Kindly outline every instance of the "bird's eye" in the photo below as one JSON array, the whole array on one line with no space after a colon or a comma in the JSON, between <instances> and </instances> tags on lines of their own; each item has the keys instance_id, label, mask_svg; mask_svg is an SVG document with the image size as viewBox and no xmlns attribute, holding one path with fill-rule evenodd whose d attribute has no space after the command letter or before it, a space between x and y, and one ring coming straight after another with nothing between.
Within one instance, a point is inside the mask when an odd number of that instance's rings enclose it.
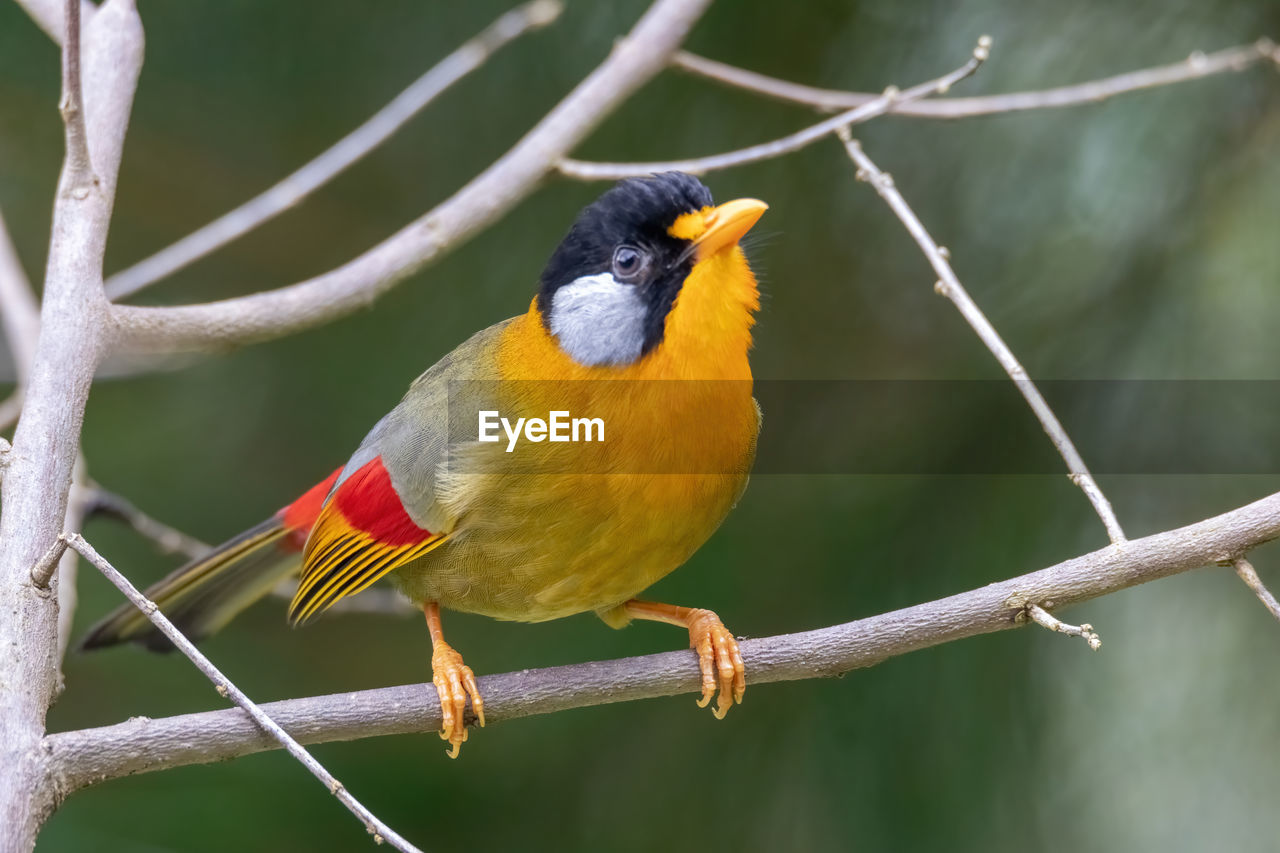
<instances>
[{"instance_id":1,"label":"bird's eye","mask_svg":"<svg viewBox=\"0 0 1280 853\"><path fill-rule=\"evenodd\" d=\"M642 250L630 245L623 245L616 248L613 257L612 266L614 277L624 280L636 280L648 266L648 255Z\"/></svg>"}]
</instances>

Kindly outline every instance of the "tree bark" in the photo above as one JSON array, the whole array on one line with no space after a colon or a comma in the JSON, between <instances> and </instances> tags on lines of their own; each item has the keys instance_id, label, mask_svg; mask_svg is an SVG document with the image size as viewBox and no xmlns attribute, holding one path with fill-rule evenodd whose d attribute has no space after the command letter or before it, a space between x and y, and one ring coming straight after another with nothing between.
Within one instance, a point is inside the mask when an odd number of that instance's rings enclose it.
<instances>
[{"instance_id":1,"label":"tree bark","mask_svg":"<svg viewBox=\"0 0 1280 853\"><path fill-rule=\"evenodd\" d=\"M132 0L109 0L93 17L81 40L68 34L63 41L82 50L83 107L65 84L63 109L71 143L77 121L89 147L90 165L68 157L59 180L41 310L41 327L26 396L2 485L3 513L0 517L0 597L8 611L0 622L0 762L0 851L31 850L40 826L55 805L53 791L45 782L42 745L46 712L56 695L59 666L57 579L45 590L32 582L30 569L62 533L87 396L103 348L106 312L102 283L102 264L123 140L142 56L143 32Z\"/></svg>"}]
</instances>

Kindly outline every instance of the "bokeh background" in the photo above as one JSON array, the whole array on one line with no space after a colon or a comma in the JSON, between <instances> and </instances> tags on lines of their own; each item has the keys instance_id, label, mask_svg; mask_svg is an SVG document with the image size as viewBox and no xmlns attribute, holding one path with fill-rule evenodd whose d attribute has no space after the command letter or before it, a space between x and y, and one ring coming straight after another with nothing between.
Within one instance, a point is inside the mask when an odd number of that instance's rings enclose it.
<instances>
[{"instance_id":1,"label":"bokeh background","mask_svg":"<svg viewBox=\"0 0 1280 853\"><path fill-rule=\"evenodd\" d=\"M1270 850L1280 836L1279 628L1229 569L1208 569L1113 595L1067 612L1102 631L1102 652L1037 629L1002 633L913 654L840 679L753 687L744 705L719 724L688 697L581 710L505 724L479 733L451 763L433 735L318 746L317 755L387 822L428 849ZM1280 74L1261 67L1081 108L943 123L888 117L858 133L954 257L958 273L1035 377L1059 379L1280 379ZM552 181L494 227L360 314L302 335L94 387L83 440L94 478L180 528L214 542L264 517L340 462L415 375L475 330L525 309L541 266L575 212L602 187ZM320 151L507 6L507 2L141 2L148 49L122 171L107 269L121 269L248 198ZM757 637L848 621L1014 576L1106 544L1100 523L1064 475L783 475L757 476L736 512L688 565L653 589L656 598L716 608L734 630ZM995 93L1081 81L1280 34L1280 6L1267 0L865 2L740 0L716 4L694 31L692 50L812 85L872 90L929 79L961 63L981 33L995 37L993 60L955 94ZM764 379L995 379L997 365L933 287L923 257L832 141L789 157L712 176L717 197L759 196L773 205L750 252L766 290L753 364ZM442 199L502 152L603 57L645 4L573 0L560 23L505 50L364 162L295 211L145 293L138 302L178 303L247 293L301 279L347 260ZM43 831L42 850L366 850L363 829L291 760L277 753L110 782L72 797ZM205 646L250 695L265 700L421 681L429 677L429 641L419 619L345 614L293 632L270 599ZM0 204L28 270L42 269L60 149L56 50L12 2L0 4ZM768 139L809 123L812 114L668 72L648 86L582 147L580 156L615 159L700 155ZM66 691L50 715L54 731L222 706L186 660L120 649L68 660ZM612 632L589 615L533 626L449 615L450 638L480 674L679 648L683 635L659 624ZM1195 521L1280 489L1280 476L1101 476L1127 531L1136 536ZM920 416L885 438L901 456L1000 432L1020 446L1040 438L1029 418L992 419L978 398L941 422ZM138 583L157 578L175 564L108 520L93 520L88 536ZM1121 402L1063 414L1141 443L1170 425ZM116 591L85 570L76 624L84 627L118 603ZM1248 400L1203 439L1231 445ZM1255 562L1276 588L1280 549L1261 548Z\"/></svg>"}]
</instances>

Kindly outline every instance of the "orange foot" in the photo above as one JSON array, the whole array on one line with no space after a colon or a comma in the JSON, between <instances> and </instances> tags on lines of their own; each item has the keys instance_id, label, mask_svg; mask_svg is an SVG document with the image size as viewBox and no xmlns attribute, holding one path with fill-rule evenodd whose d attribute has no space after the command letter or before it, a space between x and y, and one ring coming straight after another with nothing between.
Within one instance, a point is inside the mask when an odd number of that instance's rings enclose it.
<instances>
[{"instance_id":1,"label":"orange foot","mask_svg":"<svg viewBox=\"0 0 1280 853\"><path fill-rule=\"evenodd\" d=\"M472 669L464 664L462 657L455 649L442 641L434 646L432 658L432 678L440 699L443 722L440 737L450 743L449 758L456 758L459 753L460 745L467 740L468 732L465 722L465 710L469 696L479 725L483 727L485 723L483 702Z\"/></svg>"},{"instance_id":2,"label":"orange foot","mask_svg":"<svg viewBox=\"0 0 1280 853\"><path fill-rule=\"evenodd\" d=\"M483 700L479 691L473 671L464 664L462 657L454 648L444 641L438 604L429 601L422 606L431 636L433 646L432 663L432 678L440 700L442 713L442 723L441 738L450 743L449 758L457 758L462 743L466 741L468 734L465 719L466 704L469 696L479 726L483 727L485 723Z\"/></svg>"},{"instance_id":3,"label":"orange foot","mask_svg":"<svg viewBox=\"0 0 1280 853\"><path fill-rule=\"evenodd\" d=\"M712 714L718 719L722 719L734 703L741 704L745 691L745 669L737 641L714 612L704 609L694 609L689 619L690 646L697 652L702 676L702 695L697 705L705 708L719 689L719 698Z\"/></svg>"},{"instance_id":4,"label":"orange foot","mask_svg":"<svg viewBox=\"0 0 1280 853\"><path fill-rule=\"evenodd\" d=\"M633 618L664 622L687 627L690 637L690 646L697 652L702 678L702 695L698 703L699 707L706 707L719 691L718 701L712 712L718 720L723 718L734 703L741 704L745 691L745 669L737 641L714 612L706 609L681 607L632 599L623 606L624 611Z\"/></svg>"}]
</instances>

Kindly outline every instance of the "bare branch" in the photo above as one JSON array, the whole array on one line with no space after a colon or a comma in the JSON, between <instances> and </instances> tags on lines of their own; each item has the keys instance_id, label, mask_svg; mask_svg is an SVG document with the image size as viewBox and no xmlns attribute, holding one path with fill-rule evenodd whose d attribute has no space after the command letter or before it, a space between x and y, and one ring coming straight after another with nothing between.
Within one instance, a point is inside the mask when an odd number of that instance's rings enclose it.
<instances>
[{"instance_id":1,"label":"bare branch","mask_svg":"<svg viewBox=\"0 0 1280 853\"><path fill-rule=\"evenodd\" d=\"M644 83L661 70L708 5L710 0L656 0L625 39L616 45L608 58L500 159L447 200L382 243L339 268L298 284L259 294L207 304L165 308L112 306L117 349L167 351L222 347L270 339L328 322L366 305L404 279L428 265L506 213L533 190L561 158Z\"/></svg>"},{"instance_id":2,"label":"bare branch","mask_svg":"<svg viewBox=\"0 0 1280 853\"><path fill-rule=\"evenodd\" d=\"M949 264L947 252L937 245L896 187L891 176L881 171L864 152L859 143L843 131L841 138L850 157L858 167L858 178L869 182L902 222L923 252L939 278L935 286L936 291L950 300L1013 381L1067 465L1072 481L1082 489L1105 526L1113 544L1125 542L1124 533L1108 500L1097 485L1069 436L1022 366L962 285Z\"/></svg>"},{"instance_id":3,"label":"bare branch","mask_svg":"<svg viewBox=\"0 0 1280 853\"><path fill-rule=\"evenodd\" d=\"M55 200L37 343L26 391L26 400L5 471L0 519L0 598L6 602L6 617L0 620L0 648L19 651L0 655L0 821L8 849L30 849L41 822L53 805L38 750L46 711L58 689L59 619L55 595L44 594L31 584L30 569L55 541L66 525L85 402L101 354L107 316L102 284L102 265L118 168L143 49L141 24L131 0L109 0L94 14L84 32L83 51L69 48L82 42L74 28L78 15L67 14L66 65L80 60L80 73L63 68L76 115L69 116L68 147ZM85 183L77 134L85 133L98 180ZM83 89L83 105L77 104L76 89Z\"/></svg>"},{"instance_id":4,"label":"bare branch","mask_svg":"<svg viewBox=\"0 0 1280 853\"><path fill-rule=\"evenodd\" d=\"M1267 59L1280 65L1280 51L1270 39L1263 38L1252 44L1206 54L1196 50L1185 60L1165 66L1131 72L1095 81L1043 90L975 97L934 99L903 105L893 110L895 114L922 118L953 119L1047 108L1059 108L1100 102L1121 94L1188 81L1226 72L1239 72ZM673 65L682 70L730 86L775 99L804 105L825 111L846 110L874 102L880 95L817 88L780 80L680 50L673 58Z\"/></svg>"},{"instance_id":5,"label":"bare branch","mask_svg":"<svg viewBox=\"0 0 1280 853\"><path fill-rule=\"evenodd\" d=\"M123 522L131 527L134 531L154 544L164 553L180 555L189 559L198 559L206 555L212 550L209 545L144 513L125 497L105 489L94 482L85 490L86 512L88 516L105 515Z\"/></svg>"},{"instance_id":6,"label":"bare branch","mask_svg":"<svg viewBox=\"0 0 1280 853\"><path fill-rule=\"evenodd\" d=\"M1059 620L1038 604L1031 604L1026 607L1025 616L1043 628L1070 636L1082 637L1093 651L1099 650L1101 646L1101 640L1090 624L1084 623L1078 626L1069 624Z\"/></svg>"},{"instance_id":7,"label":"bare branch","mask_svg":"<svg viewBox=\"0 0 1280 853\"><path fill-rule=\"evenodd\" d=\"M213 684L218 693L233 702L249 716L257 727L283 748L328 788L337 799L362 822L377 843L389 842L392 847L404 853L422 853L417 848L386 825L364 806L302 746L233 683L148 599L126 578L98 553L81 535L73 533L64 537L66 543L102 572Z\"/></svg>"},{"instance_id":8,"label":"bare branch","mask_svg":"<svg viewBox=\"0 0 1280 853\"><path fill-rule=\"evenodd\" d=\"M456 49L365 122L326 151L266 191L154 255L108 278L106 285L108 297L114 301L134 293L175 272L254 229L292 207L374 150L444 91L482 65L501 48L522 35L552 23L562 12L561 0L533 0L499 17L478 35Z\"/></svg>"},{"instance_id":9,"label":"bare branch","mask_svg":"<svg viewBox=\"0 0 1280 853\"><path fill-rule=\"evenodd\" d=\"M20 416L40 329L39 306L4 224L0 217L0 303L18 382L13 394L0 407L0 424L4 429ZM62 109L67 139L67 169L85 170L64 185L87 195L95 181L90 166L83 103L83 84L80 66L82 18L76 16L75 3L67 3L63 12L72 25L63 48L63 87ZM33 569L32 578L38 589L49 589L54 570L58 575L57 661L63 660L69 644L77 599L76 577L77 561L74 553L62 553L60 559ZM86 464L82 454L77 454L63 527L64 531L79 532L84 518L84 487ZM81 8L81 17L91 17L98 9L91 5ZM62 679L59 667L58 682L60 690Z\"/></svg>"},{"instance_id":10,"label":"bare branch","mask_svg":"<svg viewBox=\"0 0 1280 853\"><path fill-rule=\"evenodd\" d=\"M64 123L66 154L61 191L75 193L82 199L96 181L89 152L82 94L80 4L79 0L68 0L65 4L66 30L62 46L62 93L59 107Z\"/></svg>"},{"instance_id":11,"label":"bare branch","mask_svg":"<svg viewBox=\"0 0 1280 853\"><path fill-rule=\"evenodd\" d=\"M1280 620L1280 604L1272 593L1265 586L1250 561L1243 556L1233 559L1233 564L1239 577L1251 588L1264 605L1276 619Z\"/></svg>"},{"instance_id":12,"label":"bare branch","mask_svg":"<svg viewBox=\"0 0 1280 853\"><path fill-rule=\"evenodd\" d=\"M683 160L644 162L591 162L566 158L560 161L557 168L562 175L579 180L615 180L673 170L699 175L714 171L775 158L800 150L841 128L864 122L897 109L899 104L908 103L947 91L956 83L972 75L989 56L991 41L987 35L979 39L970 59L961 67L938 78L901 91L891 86L881 95L866 103L860 104L836 116L779 139L721 154Z\"/></svg>"},{"instance_id":13,"label":"bare branch","mask_svg":"<svg viewBox=\"0 0 1280 853\"><path fill-rule=\"evenodd\" d=\"M1105 548L1020 577L936 601L849 623L807 632L743 641L741 647L750 684L831 676L923 648L1025 624L1025 611L1033 602L1052 601L1061 608L1145 582L1230 559L1280 535L1280 496L1279 492L1235 510L1195 524ZM226 759L274 748L275 744L239 711L213 711L155 720L138 718L112 726L48 735L44 741L62 795L97 782L131 774ZM695 655L685 651L480 677L488 723L581 707L700 691L700 675ZM439 704L431 684L420 684L270 703L263 708L304 744L438 729L441 723Z\"/></svg>"}]
</instances>

